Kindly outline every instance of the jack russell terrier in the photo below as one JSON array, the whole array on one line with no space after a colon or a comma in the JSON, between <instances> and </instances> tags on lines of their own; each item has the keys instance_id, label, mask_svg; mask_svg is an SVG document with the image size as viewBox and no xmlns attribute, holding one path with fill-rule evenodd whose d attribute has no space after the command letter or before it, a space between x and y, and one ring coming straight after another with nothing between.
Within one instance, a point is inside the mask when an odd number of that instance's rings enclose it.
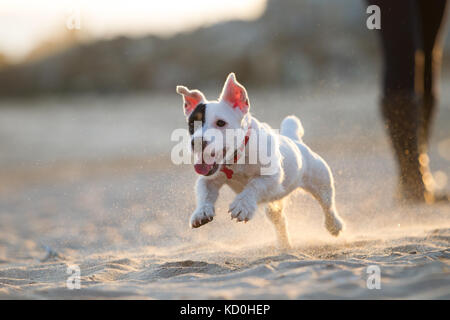
<instances>
[{"instance_id":1,"label":"jack russell terrier","mask_svg":"<svg viewBox=\"0 0 450 320\"><path fill-rule=\"evenodd\" d=\"M335 194L333 177L330 169L326 162L302 141L304 131L300 120L294 116L288 116L282 122L279 134L268 125L257 120L249 113L250 105L246 89L236 80L235 73L230 73L227 78L220 97L217 101L208 101L200 90L190 90L183 86L177 86L176 91L183 96L183 107L188 123L195 163L194 168L199 175L196 185L197 206L190 219L191 228L197 228L213 220L215 213L214 207L221 187L226 184L237 194L229 209L232 219L246 222L252 219L259 204L265 204L267 217L274 225L280 246L284 248L290 247L286 218L283 209L285 200L294 190L301 188L310 193L320 204L324 212L326 229L335 237L343 230L344 224L337 211L335 204ZM228 131L238 132L230 140Z\"/></svg>"}]
</instances>

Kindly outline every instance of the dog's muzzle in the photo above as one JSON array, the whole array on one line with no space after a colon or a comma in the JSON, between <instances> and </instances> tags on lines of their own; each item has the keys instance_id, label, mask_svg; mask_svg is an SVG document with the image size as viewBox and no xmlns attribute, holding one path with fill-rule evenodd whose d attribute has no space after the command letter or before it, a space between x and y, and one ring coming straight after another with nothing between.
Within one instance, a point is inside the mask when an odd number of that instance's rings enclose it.
<instances>
[{"instance_id":1,"label":"dog's muzzle","mask_svg":"<svg viewBox=\"0 0 450 320\"><path fill-rule=\"evenodd\" d=\"M202 139L202 137L197 137L199 138L193 138L191 141L192 150L196 152L196 148L200 147L201 149L201 156L202 158L201 163L198 163L194 164L194 168L197 174L203 175L205 176L209 176L213 174L218 170L219 166L216 162L210 163L212 164L206 163L204 161L204 154L203 154L205 149L209 143L209 142Z\"/></svg>"},{"instance_id":2,"label":"dog's muzzle","mask_svg":"<svg viewBox=\"0 0 450 320\"><path fill-rule=\"evenodd\" d=\"M196 164L195 163L194 168L197 174L203 175L205 176L209 176L213 174L218 170L219 166L217 163L210 164L202 163L200 164Z\"/></svg>"}]
</instances>

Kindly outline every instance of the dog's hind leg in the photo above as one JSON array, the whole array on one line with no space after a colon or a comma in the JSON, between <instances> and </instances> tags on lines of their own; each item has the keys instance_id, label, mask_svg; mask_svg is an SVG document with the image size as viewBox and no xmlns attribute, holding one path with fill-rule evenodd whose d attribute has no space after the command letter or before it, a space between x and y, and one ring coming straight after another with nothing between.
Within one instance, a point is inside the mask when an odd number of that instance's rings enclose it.
<instances>
[{"instance_id":1,"label":"dog's hind leg","mask_svg":"<svg viewBox=\"0 0 450 320\"><path fill-rule=\"evenodd\" d=\"M269 220L274 224L274 226L280 247L284 249L288 249L292 247L291 246L287 229L287 221L283 210L284 204L284 200L277 200L279 201L274 201L267 204L266 209L266 215Z\"/></svg>"},{"instance_id":2,"label":"dog's hind leg","mask_svg":"<svg viewBox=\"0 0 450 320\"><path fill-rule=\"evenodd\" d=\"M314 160L315 162L310 177L303 187L307 191L311 193L319 202L324 212L325 218L325 228L334 236L338 236L345 226L337 211L335 203L335 197L334 180L330 169L324 160L318 157Z\"/></svg>"}]
</instances>

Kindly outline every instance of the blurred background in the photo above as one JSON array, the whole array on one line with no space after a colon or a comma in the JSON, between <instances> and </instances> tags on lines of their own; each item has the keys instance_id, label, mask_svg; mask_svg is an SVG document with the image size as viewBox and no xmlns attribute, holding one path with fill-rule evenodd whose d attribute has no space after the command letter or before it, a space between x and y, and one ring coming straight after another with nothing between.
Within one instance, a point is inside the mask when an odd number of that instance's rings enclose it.
<instances>
[{"instance_id":1,"label":"blurred background","mask_svg":"<svg viewBox=\"0 0 450 320\"><path fill-rule=\"evenodd\" d=\"M232 194L227 190L219 202L215 221L194 232L188 228L188 219L194 208L193 186L196 176L190 165L174 166L170 160L170 152L175 143L169 140L172 130L186 127L181 97L174 92L178 84L202 90L210 100L217 99L228 72L235 72L239 81L248 88L253 115L276 128L287 114L295 114L304 122L306 143L329 163L335 175L338 207L348 227L347 239L364 237L381 227L398 228L419 223L447 227L450 213L448 206L422 207L404 211L392 208L397 179L394 160L380 116L378 104L382 74L379 40L376 31L366 29L366 3L361 0L338 1L324 0L189 0L142 1L136 0L54 1L0 0L0 279L0 296L26 293L33 297L61 296L61 278L55 269L25 273L10 268L52 259L99 259L101 267L89 271L98 278L84 278L86 286L114 280L117 272L106 265L111 249L137 252L139 245L154 253L167 247L165 262L185 255L187 259L216 259L216 252L205 258L197 248L209 250L214 241L222 251L227 245L274 243L274 234L261 240L261 228L267 229L261 212L254 223L230 226L226 210ZM439 187L446 187L450 166L450 83L448 76L450 45L446 40L444 49L442 93L430 151L433 174ZM308 197L295 195L288 209L295 244L329 238L322 226L320 207ZM154 274L145 273L152 260L146 256L143 270L138 279L154 279ZM347 246L335 250L345 257ZM30 274L40 285L27 283ZM370 251L380 243L376 241L366 246ZM289 291L296 297L300 286ZM168 289L168 298L178 296ZM149 290L149 295L163 291L159 290ZM407 288L401 294L413 292Z\"/></svg>"},{"instance_id":2,"label":"blurred background","mask_svg":"<svg viewBox=\"0 0 450 320\"><path fill-rule=\"evenodd\" d=\"M366 28L367 15L363 1L353 0L349 4L323 0L242 0L218 1L194 0L188 4L181 0L153 1L48 1L4 1L0 3L0 95L5 96L21 97L33 95L90 92L99 93L112 93L136 91L171 91L176 83L202 87L208 86L214 88L222 84L224 75L233 69L245 84L251 86L275 86L296 88L314 83L330 83L342 81L343 77L371 77L377 67L378 45L375 33Z\"/></svg>"}]
</instances>

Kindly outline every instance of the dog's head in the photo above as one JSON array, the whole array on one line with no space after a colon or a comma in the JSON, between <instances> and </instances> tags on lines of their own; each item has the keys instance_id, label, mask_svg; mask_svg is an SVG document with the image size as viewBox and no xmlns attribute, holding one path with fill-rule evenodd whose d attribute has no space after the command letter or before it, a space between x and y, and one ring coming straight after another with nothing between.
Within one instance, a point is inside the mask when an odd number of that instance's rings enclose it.
<instances>
[{"instance_id":1,"label":"dog's head","mask_svg":"<svg viewBox=\"0 0 450 320\"><path fill-rule=\"evenodd\" d=\"M195 170L198 174L206 176L214 176L219 170L223 162L224 158L233 153L236 148L236 139L230 139L230 134L238 132L245 132L248 125L249 102L246 90L237 80L234 73L230 73L226 80L221 94L219 100L215 101L208 101L200 90L190 90L183 86L177 86L176 91L183 96L183 109L188 123L192 149L194 153L195 164L194 165Z\"/></svg>"}]
</instances>

